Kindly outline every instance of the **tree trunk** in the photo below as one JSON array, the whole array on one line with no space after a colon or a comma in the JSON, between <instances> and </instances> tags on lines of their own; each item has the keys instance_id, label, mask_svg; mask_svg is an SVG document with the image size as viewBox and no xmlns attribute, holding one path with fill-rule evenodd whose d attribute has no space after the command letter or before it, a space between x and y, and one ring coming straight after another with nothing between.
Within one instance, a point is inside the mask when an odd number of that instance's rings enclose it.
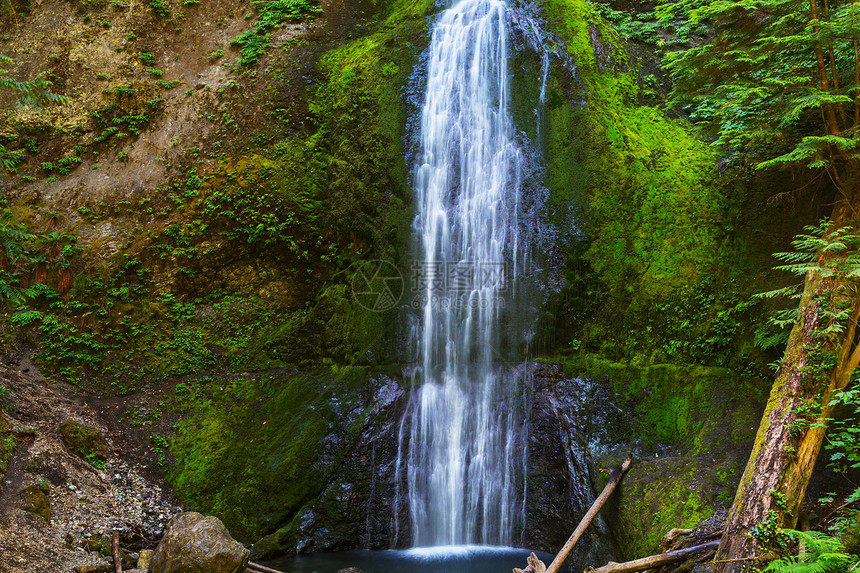
<instances>
[{"instance_id":1,"label":"tree trunk","mask_svg":"<svg viewBox=\"0 0 860 573\"><path fill-rule=\"evenodd\" d=\"M807 275L798 318L791 335L754 443L753 449L732 505L716 559L722 561L735 559L754 558L778 527L794 527L814 465L822 445L826 423L831 411L830 398L848 383L860 357L854 343L860 303L856 282L837 275L825 276L811 270ZM842 200L835 208L828 232L845 226L847 221L855 218L853 205ZM835 304L848 309L843 331L824 337L822 332L828 325ZM749 562L735 561L716 564L715 573L734 573L748 568ZM827 251L816 254L816 260L823 266L840 255Z\"/></svg>"}]
</instances>

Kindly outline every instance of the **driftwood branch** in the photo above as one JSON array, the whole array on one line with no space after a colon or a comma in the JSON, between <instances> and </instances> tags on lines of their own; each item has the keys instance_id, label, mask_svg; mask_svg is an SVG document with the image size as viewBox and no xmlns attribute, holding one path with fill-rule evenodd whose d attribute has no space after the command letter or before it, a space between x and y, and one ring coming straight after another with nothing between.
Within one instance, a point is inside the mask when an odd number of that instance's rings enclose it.
<instances>
[{"instance_id":1,"label":"driftwood branch","mask_svg":"<svg viewBox=\"0 0 860 573\"><path fill-rule=\"evenodd\" d=\"M704 544L643 558L628 562L622 563L611 562L599 568L590 570L590 573L633 573L656 567L658 567L679 561L698 553L711 549L716 549L719 545L720 541L716 540Z\"/></svg>"},{"instance_id":2,"label":"driftwood branch","mask_svg":"<svg viewBox=\"0 0 860 573\"><path fill-rule=\"evenodd\" d=\"M693 529L686 529L674 528L667 532L661 540L660 545L663 552L671 550L678 549L683 541L681 538L690 535L693 531Z\"/></svg>"},{"instance_id":3,"label":"driftwood branch","mask_svg":"<svg viewBox=\"0 0 860 573\"><path fill-rule=\"evenodd\" d=\"M534 552L532 552L527 559L528 566L524 569L514 568L513 573L546 573L546 565L538 558Z\"/></svg>"},{"instance_id":4,"label":"driftwood branch","mask_svg":"<svg viewBox=\"0 0 860 573\"><path fill-rule=\"evenodd\" d=\"M546 570L546 573L557 573L573 548L606 502L617 486L624 474L629 468L632 462L632 456L628 455L627 459L623 462L621 466L612 470L610 474L610 479L606 486L582 519L576 529Z\"/></svg>"},{"instance_id":5,"label":"driftwood branch","mask_svg":"<svg viewBox=\"0 0 860 573\"><path fill-rule=\"evenodd\" d=\"M113 573L115 570L113 565L102 563L104 564L92 565L77 566L73 569L75 573Z\"/></svg>"},{"instance_id":6,"label":"driftwood branch","mask_svg":"<svg viewBox=\"0 0 860 573\"><path fill-rule=\"evenodd\" d=\"M263 573L283 573L283 572L270 568L252 562L248 562L247 567L248 571Z\"/></svg>"},{"instance_id":7,"label":"driftwood branch","mask_svg":"<svg viewBox=\"0 0 860 573\"><path fill-rule=\"evenodd\" d=\"M113 531L112 536L112 553L114 561L114 567L115 573L122 573L122 562L119 545L119 531Z\"/></svg>"}]
</instances>

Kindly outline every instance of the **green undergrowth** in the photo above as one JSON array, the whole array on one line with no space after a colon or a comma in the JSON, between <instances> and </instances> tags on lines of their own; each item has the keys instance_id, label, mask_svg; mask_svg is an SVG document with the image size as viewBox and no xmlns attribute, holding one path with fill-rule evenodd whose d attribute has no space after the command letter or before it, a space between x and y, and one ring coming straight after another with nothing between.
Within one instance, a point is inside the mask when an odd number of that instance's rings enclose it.
<instances>
[{"instance_id":1,"label":"green undergrowth","mask_svg":"<svg viewBox=\"0 0 860 573\"><path fill-rule=\"evenodd\" d=\"M14 165L5 166L10 173L26 171L21 181L30 182L42 177L50 183L68 175L87 159L94 163L94 168L98 168L98 161L108 152L117 151L120 159L127 158L127 153L121 150L128 144L135 144L142 133L151 122L163 112L163 99L159 95L163 86L159 87L155 81L129 82L102 89L102 103L87 110L86 119L73 125L61 125L57 122L51 123L47 118L18 122L13 114L6 118L9 133L16 136L11 140L18 149ZM150 48L141 48L146 56L153 57ZM40 155L41 161L33 160Z\"/></svg>"},{"instance_id":2,"label":"green undergrowth","mask_svg":"<svg viewBox=\"0 0 860 573\"><path fill-rule=\"evenodd\" d=\"M166 471L179 496L195 509L220 516L239 539L254 540L291 522L299 510L320 495L329 477L364 421L358 397L367 375L366 366L396 361L397 306L377 308L352 296L365 264L383 262L403 269L409 226L407 178L403 146L406 118L402 92L427 36L427 16L433 3L397 1L388 5L386 21L366 35L323 54L318 64L326 79L308 102L314 128L306 140L283 139L264 152L266 157L255 160L261 170L255 177L220 175L214 193L206 195L204 212L214 217L212 227L233 243L274 240L285 247L281 257L311 276L322 262L328 270L302 293L280 292L280 297L312 300L305 308L299 307L291 320L272 316L268 327L246 337L241 366L247 370L299 366L304 373L272 374L259 381L242 378L213 378L197 390L169 448L175 462ZM272 212L257 188L281 177L292 182L297 207L255 225L242 223L255 209ZM279 174L267 166L274 161L287 172ZM304 278L297 274L284 284L289 285ZM207 274L201 268L189 282ZM190 271L197 269L184 251Z\"/></svg>"},{"instance_id":3,"label":"green undergrowth","mask_svg":"<svg viewBox=\"0 0 860 573\"><path fill-rule=\"evenodd\" d=\"M752 340L765 325L766 310L751 300L751 294L767 289L769 279L754 271L773 248L757 237L758 250L751 253L752 232L768 215L758 203L765 192L744 171L717 172L718 151L707 144L693 126L660 101L650 104L640 61L626 39L601 17L592 5L582 0L552 0L543 4L543 14L576 63L579 82L574 86L560 74L551 74L547 92L545 149L551 208L574 219L577 232L568 238L568 257L563 270L569 285L549 302L543 321L549 326L546 346L572 345L572 350L586 349L619 361L730 366L758 376L773 357L756 348ZM560 325L557 316L571 317Z\"/></svg>"},{"instance_id":4,"label":"green undergrowth","mask_svg":"<svg viewBox=\"0 0 860 573\"><path fill-rule=\"evenodd\" d=\"M107 263L99 256L96 264L88 265L92 252L77 253L74 235L33 232L32 223L15 221L11 210L6 210L7 223L3 227L8 265L3 285L10 311L7 326L40 346L37 358L46 373L101 393L125 393L144 382L203 372L277 368L288 365L313 369L366 360L365 354L382 346L379 336L386 315L365 309L353 301L348 284L353 253L323 236L321 203L293 176L300 168L296 157L283 157L276 163L254 155L225 165L205 181L192 170L142 201L138 209L175 205L175 218L159 231L147 230L145 242L131 241ZM79 211L92 225L134 209L129 205L79 207ZM325 286L334 269L346 267L332 285ZM67 272L70 288L61 288L62 272ZM238 263L240 271L226 272Z\"/></svg>"},{"instance_id":5,"label":"green undergrowth","mask_svg":"<svg viewBox=\"0 0 860 573\"><path fill-rule=\"evenodd\" d=\"M241 51L241 62L246 65L251 65L255 64L268 46L270 42L271 31L285 22L292 20L301 20L312 18L323 11L316 0L257 0L252 3L259 9L256 21L252 28L232 40L231 44L239 46Z\"/></svg>"}]
</instances>

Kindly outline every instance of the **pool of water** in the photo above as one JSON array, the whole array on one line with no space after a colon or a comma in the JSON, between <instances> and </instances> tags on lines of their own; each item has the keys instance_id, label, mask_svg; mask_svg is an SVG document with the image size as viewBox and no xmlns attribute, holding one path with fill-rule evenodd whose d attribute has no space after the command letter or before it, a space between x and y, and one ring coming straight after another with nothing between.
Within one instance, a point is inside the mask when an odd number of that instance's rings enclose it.
<instances>
[{"instance_id":1,"label":"pool of water","mask_svg":"<svg viewBox=\"0 0 860 573\"><path fill-rule=\"evenodd\" d=\"M474 546L438 546L434 547L381 551L355 551L336 553L308 554L282 558L263 563L268 566L287 573L335 573L341 569L356 567L367 573L507 573L515 567L525 568L529 550L506 547ZM551 561L553 556L543 553L537 555L548 565Z\"/></svg>"}]
</instances>

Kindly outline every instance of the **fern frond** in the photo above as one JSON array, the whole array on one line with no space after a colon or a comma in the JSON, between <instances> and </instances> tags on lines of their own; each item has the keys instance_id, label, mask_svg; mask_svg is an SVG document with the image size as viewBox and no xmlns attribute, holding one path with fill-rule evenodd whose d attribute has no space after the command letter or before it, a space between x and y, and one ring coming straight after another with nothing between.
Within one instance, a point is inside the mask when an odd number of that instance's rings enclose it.
<instances>
[{"instance_id":1,"label":"fern frond","mask_svg":"<svg viewBox=\"0 0 860 573\"><path fill-rule=\"evenodd\" d=\"M786 573L833 573L847 570L849 565L856 561L856 557L848 554L838 539L820 532L812 531L800 531L789 529L783 529L779 532L799 541L805 542L806 550L796 556L788 556L771 562L764 570L765 572Z\"/></svg>"}]
</instances>

